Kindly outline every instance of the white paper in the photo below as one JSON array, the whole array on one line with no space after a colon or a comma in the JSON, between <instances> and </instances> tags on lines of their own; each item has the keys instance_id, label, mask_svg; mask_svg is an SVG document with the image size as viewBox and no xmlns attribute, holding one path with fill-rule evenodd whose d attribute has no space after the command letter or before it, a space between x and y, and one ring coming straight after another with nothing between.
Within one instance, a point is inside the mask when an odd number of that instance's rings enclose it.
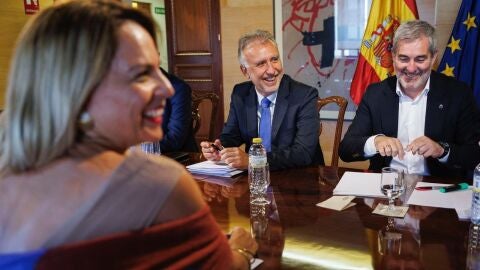
<instances>
[{"instance_id":1,"label":"white paper","mask_svg":"<svg viewBox=\"0 0 480 270\"><path fill-rule=\"evenodd\" d=\"M340 211L348 208L357 204L350 202L356 197L354 196L332 196L332 197L322 202L316 204L317 206L321 207L335 210Z\"/></svg>"},{"instance_id":2,"label":"white paper","mask_svg":"<svg viewBox=\"0 0 480 270\"><path fill-rule=\"evenodd\" d=\"M469 220L471 217L471 208L467 209L455 209L458 217L461 220Z\"/></svg>"},{"instance_id":3,"label":"white paper","mask_svg":"<svg viewBox=\"0 0 480 270\"><path fill-rule=\"evenodd\" d=\"M189 171L193 174L201 174L218 176L223 177L232 177L243 172L242 170L239 170L231 167L224 163L219 163L211 161L204 161L194 164L190 165L186 167L188 171Z\"/></svg>"},{"instance_id":4,"label":"white paper","mask_svg":"<svg viewBox=\"0 0 480 270\"><path fill-rule=\"evenodd\" d=\"M263 263L263 260L259 258L255 258L252 264L251 263L251 268L252 270L256 268L261 264Z\"/></svg>"},{"instance_id":5,"label":"white paper","mask_svg":"<svg viewBox=\"0 0 480 270\"><path fill-rule=\"evenodd\" d=\"M430 190L424 191L414 190L411 195L406 204L413 205L427 206L434 207L456 209L463 211L466 209L470 209L471 205L472 195L472 189L466 190L460 190L451 192L443 193L438 190ZM422 182L418 182L416 186L449 186L449 184L443 184Z\"/></svg>"},{"instance_id":6,"label":"white paper","mask_svg":"<svg viewBox=\"0 0 480 270\"><path fill-rule=\"evenodd\" d=\"M345 172L337 185L333 191L333 195L350 195L364 197L374 197L387 198L380 190L381 178L381 173L373 173L351 172Z\"/></svg>"}]
</instances>

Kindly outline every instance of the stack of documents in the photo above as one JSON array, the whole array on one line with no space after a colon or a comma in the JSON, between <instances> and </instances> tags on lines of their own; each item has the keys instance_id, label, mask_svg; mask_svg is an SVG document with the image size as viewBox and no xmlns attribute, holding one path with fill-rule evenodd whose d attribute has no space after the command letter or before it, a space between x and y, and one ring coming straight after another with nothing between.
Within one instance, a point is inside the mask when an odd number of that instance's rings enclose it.
<instances>
[{"instance_id":1,"label":"stack of documents","mask_svg":"<svg viewBox=\"0 0 480 270\"><path fill-rule=\"evenodd\" d=\"M203 161L205 162L201 162L187 166L188 171L192 173L193 174L200 174L217 176L224 177L232 177L243 172L242 170L239 170L231 167L224 163L220 163L211 161Z\"/></svg>"},{"instance_id":2,"label":"stack of documents","mask_svg":"<svg viewBox=\"0 0 480 270\"><path fill-rule=\"evenodd\" d=\"M377 197L386 198L386 196L380 191L381 175L380 173L374 173L352 172L345 172L337 185L333 191L333 195L350 195L364 197Z\"/></svg>"}]
</instances>

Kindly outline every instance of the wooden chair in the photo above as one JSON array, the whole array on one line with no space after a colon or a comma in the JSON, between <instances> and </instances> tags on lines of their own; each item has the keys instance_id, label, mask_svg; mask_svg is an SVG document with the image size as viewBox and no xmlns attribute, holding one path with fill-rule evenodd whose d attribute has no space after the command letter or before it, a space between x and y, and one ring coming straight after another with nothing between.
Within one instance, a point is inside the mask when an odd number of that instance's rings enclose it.
<instances>
[{"instance_id":1,"label":"wooden chair","mask_svg":"<svg viewBox=\"0 0 480 270\"><path fill-rule=\"evenodd\" d=\"M319 98L317 102L317 109L319 113L322 108L326 105L336 103L339 108L338 113L338 117L336 122L336 126L332 152L331 166L337 167L338 165L339 153L338 155L339 144L341 139L343 126L344 118L345 113L348 102L345 98L338 96L330 96L325 98ZM322 132L322 122L320 122L319 137Z\"/></svg>"},{"instance_id":2,"label":"wooden chair","mask_svg":"<svg viewBox=\"0 0 480 270\"><path fill-rule=\"evenodd\" d=\"M192 119L193 131L195 138L198 142L204 140L213 141L215 138L215 119L217 115L218 111L219 97L215 93L210 92L206 93L196 94L194 92L192 95ZM209 109L207 108L210 107L210 120L208 132L208 136L198 136L197 134L200 129L203 122L201 115L204 114L204 111ZM207 104L200 106L203 102L208 102L209 100L210 106L207 105ZM202 107L202 110L199 108Z\"/></svg>"}]
</instances>

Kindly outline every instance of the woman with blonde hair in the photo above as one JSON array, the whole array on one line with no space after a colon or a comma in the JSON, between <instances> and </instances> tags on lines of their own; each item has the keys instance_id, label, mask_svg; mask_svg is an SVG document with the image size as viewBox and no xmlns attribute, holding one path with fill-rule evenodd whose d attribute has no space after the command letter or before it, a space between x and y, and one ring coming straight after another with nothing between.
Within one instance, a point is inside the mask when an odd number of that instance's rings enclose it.
<instances>
[{"instance_id":1,"label":"woman with blonde hair","mask_svg":"<svg viewBox=\"0 0 480 270\"><path fill-rule=\"evenodd\" d=\"M137 10L112 1L72 1L46 8L27 24L18 41L10 72L6 106L0 121L0 268L9 267L8 262L30 262L41 268L64 267L80 261L80 268L108 267L112 268L149 267L172 268L247 268L258 245L244 229L234 229L229 240L220 232L193 179L180 164L161 156L150 156L137 152L126 155L124 150L143 141L159 141L163 135L161 127L165 100L173 94L172 86L159 69L159 57L156 45L156 30L150 17Z\"/></svg>"}]
</instances>

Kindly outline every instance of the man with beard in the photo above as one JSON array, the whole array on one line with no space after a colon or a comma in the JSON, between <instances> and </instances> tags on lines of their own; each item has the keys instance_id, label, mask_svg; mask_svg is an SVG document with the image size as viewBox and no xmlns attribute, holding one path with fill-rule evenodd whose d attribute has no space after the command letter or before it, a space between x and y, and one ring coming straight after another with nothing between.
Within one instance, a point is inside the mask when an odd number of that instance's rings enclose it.
<instances>
[{"instance_id":1,"label":"man with beard","mask_svg":"<svg viewBox=\"0 0 480 270\"><path fill-rule=\"evenodd\" d=\"M437 56L435 29L426 22L416 20L404 23L395 32L392 51L394 68L396 75L369 86L358 108L353 121L340 145L339 154L342 160L348 162L370 159L370 170L378 170L386 166L391 166L412 174L465 177L472 172L474 167L480 160L480 118L471 89L463 83L431 70Z\"/></svg>"},{"instance_id":2,"label":"man with beard","mask_svg":"<svg viewBox=\"0 0 480 270\"><path fill-rule=\"evenodd\" d=\"M277 45L272 35L268 31L258 30L254 32L246 34L239 39L238 56L242 73L249 81L238 84L234 87L231 97L230 109L228 119L220 137L214 142L201 142L202 151L206 159L217 161L221 160L235 168L244 169L248 168L248 150L254 137L261 137L264 145L267 150L267 158L271 170L305 166L315 164L324 164L323 156L320 148L318 136L319 126L319 116L316 107L319 92L314 88L303 84L294 80L284 73ZM239 147L245 143L245 151Z\"/></svg>"}]
</instances>

